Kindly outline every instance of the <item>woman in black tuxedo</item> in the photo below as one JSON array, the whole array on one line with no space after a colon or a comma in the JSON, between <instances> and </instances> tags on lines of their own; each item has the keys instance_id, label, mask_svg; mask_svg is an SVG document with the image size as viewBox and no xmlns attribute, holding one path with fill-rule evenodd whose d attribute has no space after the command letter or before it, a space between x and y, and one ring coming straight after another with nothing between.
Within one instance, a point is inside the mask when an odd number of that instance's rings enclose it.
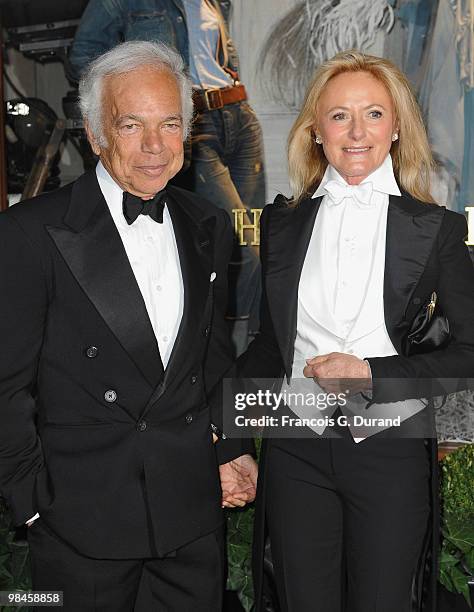
<instances>
[{"instance_id":1,"label":"woman in black tuxedo","mask_svg":"<svg viewBox=\"0 0 474 612\"><path fill-rule=\"evenodd\" d=\"M465 218L436 205L430 193L430 178L433 162L418 106L404 75L387 60L352 51L339 54L318 68L289 138L289 166L293 197L290 201L280 196L264 210L261 221L261 251L264 279L261 333L238 362L242 376L284 378L288 389L296 378L311 377L325 389L341 380L354 379L354 390L363 389L383 399L382 379L405 379L471 377L474 370L474 271L464 241L467 231ZM391 430L355 442L348 428L338 427L329 435L320 431L311 438L266 439L260 471L255 542L257 599L261 601L263 533L269 533L280 608L285 612L410 612L422 604L413 583L428 538L436 545L435 441ZM406 356L401 348L415 316L434 291L452 329L449 344L432 352ZM431 595L424 593L424 610L434 611L435 562L432 558ZM404 419L404 430L427 412L416 406Z\"/></svg>"}]
</instances>

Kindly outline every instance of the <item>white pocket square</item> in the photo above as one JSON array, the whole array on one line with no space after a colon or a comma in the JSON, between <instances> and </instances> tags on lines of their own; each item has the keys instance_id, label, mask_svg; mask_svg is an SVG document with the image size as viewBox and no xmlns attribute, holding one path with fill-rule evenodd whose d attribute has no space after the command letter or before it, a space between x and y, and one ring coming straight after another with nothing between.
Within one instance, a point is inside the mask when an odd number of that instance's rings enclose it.
<instances>
[{"instance_id":1,"label":"white pocket square","mask_svg":"<svg viewBox=\"0 0 474 612\"><path fill-rule=\"evenodd\" d=\"M216 273L214 272L212 272L210 276L210 282L213 282L214 281L216 277Z\"/></svg>"}]
</instances>

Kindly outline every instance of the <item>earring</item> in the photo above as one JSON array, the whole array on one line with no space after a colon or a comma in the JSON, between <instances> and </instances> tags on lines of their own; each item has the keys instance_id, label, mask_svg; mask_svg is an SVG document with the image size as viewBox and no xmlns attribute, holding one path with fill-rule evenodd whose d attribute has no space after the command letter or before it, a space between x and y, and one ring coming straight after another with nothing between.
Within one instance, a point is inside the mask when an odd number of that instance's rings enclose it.
<instances>
[{"instance_id":1,"label":"earring","mask_svg":"<svg viewBox=\"0 0 474 612\"><path fill-rule=\"evenodd\" d=\"M322 140L321 137L316 135L315 138L315 142L318 144L322 144Z\"/></svg>"},{"instance_id":2,"label":"earring","mask_svg":"<svg viewBox=\"0 0 474 612\"><path fill-rule=\"evenodd\" d=\"M393 142L397 141L399 137L398 134L399 133L394 133L392 136L392 140Z\"/></svg>"}]
</instances>

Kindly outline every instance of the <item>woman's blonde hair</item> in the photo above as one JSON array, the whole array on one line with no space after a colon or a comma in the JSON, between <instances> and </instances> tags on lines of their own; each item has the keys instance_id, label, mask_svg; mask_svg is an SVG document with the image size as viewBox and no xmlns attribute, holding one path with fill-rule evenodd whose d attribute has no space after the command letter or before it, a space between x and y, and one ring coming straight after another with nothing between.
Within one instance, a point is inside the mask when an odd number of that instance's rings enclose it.
<instances>
[{"instance_id":1,"label":"woman's blonde hair","mask_svg":"<svg viewBox=\"0 0 474 612\"><path fill-rule=\"evenodd\" d=\"M288 158L290 183L295 204L311 194L322 179L328 163L322 147L314 142L314 129L317 118L318 101L329 80L340 74L347 72L368 72L385 86L392 100L400 139L392 143L390 152L393 160L394 173L400 187L415 198L424 202L434 202L429 189L431 173L435 166L418 104L405 75L391 62L382 58L364 54L356 50L340 52L318 68L308 88L302 108L291 130L288 141Z\"/></svg>"}]
</instances>

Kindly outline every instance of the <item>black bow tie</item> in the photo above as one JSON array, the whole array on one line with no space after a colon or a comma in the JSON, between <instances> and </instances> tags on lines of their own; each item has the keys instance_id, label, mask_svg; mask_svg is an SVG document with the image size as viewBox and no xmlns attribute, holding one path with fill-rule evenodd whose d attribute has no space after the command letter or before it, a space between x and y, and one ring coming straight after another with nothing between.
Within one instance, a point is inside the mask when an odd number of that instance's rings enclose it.
<instances>
[{"instance_id":1,"label":"black bow tie","mask_svg":"<svg viewBox=\"0 0 474 612\"><path fill-rule=\"evenodd\" d=\"M137 196L126 192L123 193L123 202L122 206L124 217L129 225L133 224L140 214L147 215L151 217L155 221L159 223L163 223L163 215L166 191L163 189L156 194L153 199L147 200L143 200Z\"/></svg>"}]
</instances>

